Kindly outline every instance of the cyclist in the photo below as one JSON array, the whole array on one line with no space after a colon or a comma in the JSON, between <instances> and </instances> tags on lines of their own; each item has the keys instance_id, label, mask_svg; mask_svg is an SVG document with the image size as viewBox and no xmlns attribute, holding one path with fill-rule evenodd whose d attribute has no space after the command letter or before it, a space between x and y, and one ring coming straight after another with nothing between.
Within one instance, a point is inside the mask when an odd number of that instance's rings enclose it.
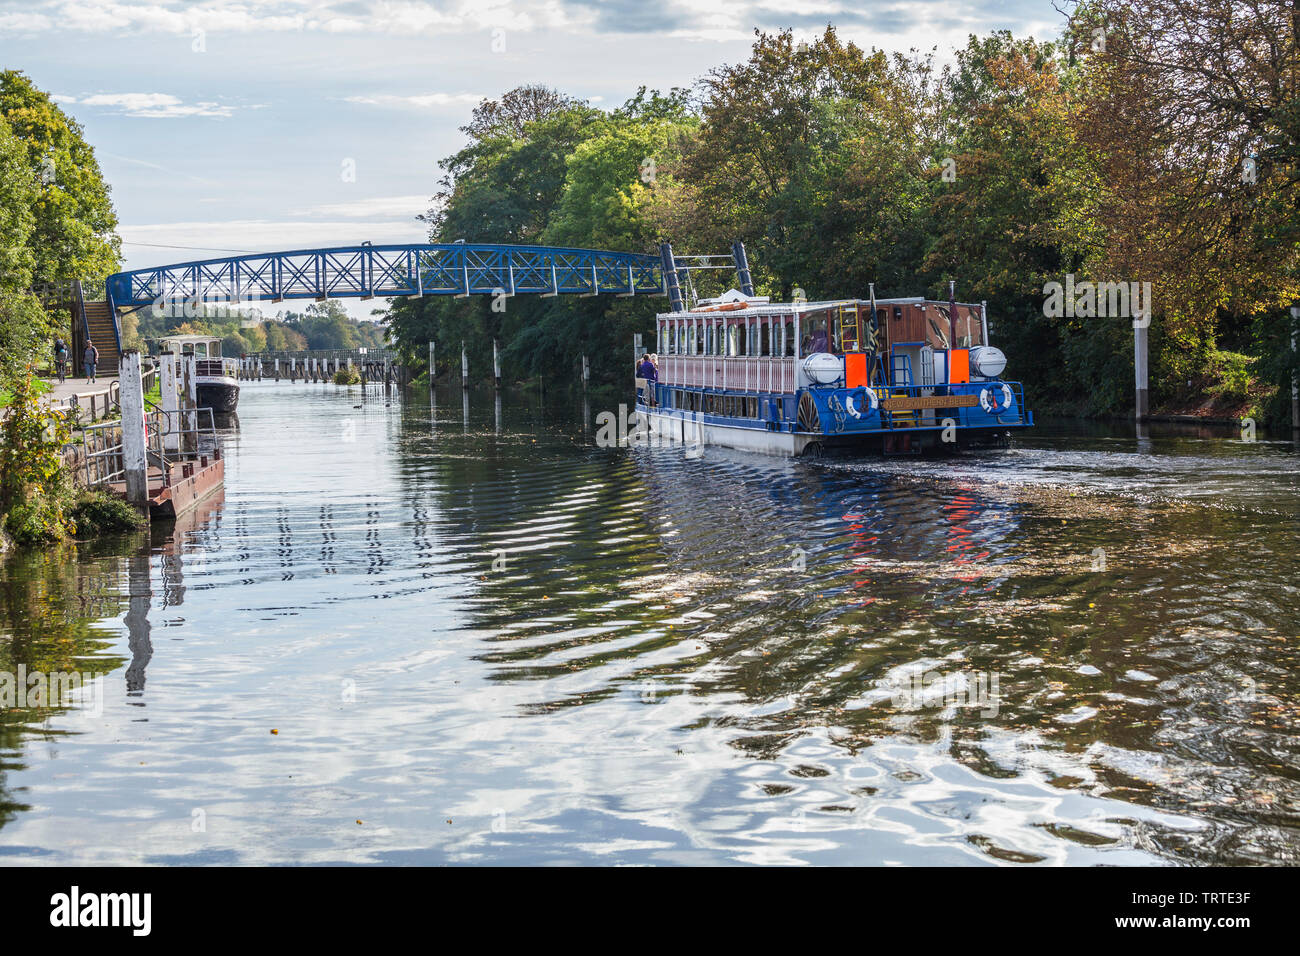
<instances>
[{"instance_id":1,"label":"cyclist","mask_svg":"<svg viewBox=\"0 0 1300 956\"><path fill-rule=\"evenodd\" d=\"M53 349L54 353L54 360L59 382L61 385L65 382L66 369L69 351L66 345L60 337L56 337Z\"/></svg>"}]
</instances>

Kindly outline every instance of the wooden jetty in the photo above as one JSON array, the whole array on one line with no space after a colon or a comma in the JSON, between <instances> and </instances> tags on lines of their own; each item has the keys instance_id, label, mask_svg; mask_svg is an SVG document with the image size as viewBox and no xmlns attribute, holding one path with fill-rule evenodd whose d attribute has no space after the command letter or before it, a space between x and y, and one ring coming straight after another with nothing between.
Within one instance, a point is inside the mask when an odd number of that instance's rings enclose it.
<instances>
[{"instance_id":1,"label":"wooden jetty","mask_svg":"<svg viewBox=\"0 0 1300 956\"><path fill-rule=\"evenodd\" d=\"M83 484L116 493L153 519L176 518L224 487L224 458L216 433L212 409L198 406L196 360L192 352L178 356L166 351L159 358L160 405L154 407L144 396L141 353L136 350L125 350L121 356L117 394L121 420L84 425L75 467Z\"/></svg>"}]
</instances>

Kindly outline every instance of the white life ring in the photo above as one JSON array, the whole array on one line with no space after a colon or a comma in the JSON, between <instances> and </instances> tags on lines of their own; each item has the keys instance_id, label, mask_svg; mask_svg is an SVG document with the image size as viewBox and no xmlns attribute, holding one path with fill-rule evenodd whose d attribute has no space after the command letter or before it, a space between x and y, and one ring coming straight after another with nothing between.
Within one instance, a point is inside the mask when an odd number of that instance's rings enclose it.
<instances>
[{"instance_id":1,"label":"white life ring","mask_svg":"<svg viewBox=\"0 0 1300 956\"><path fill-rule=\"evenodd\" d=\"M980 389L980 406L987 414L1000 415L1009 409L1013 402L1013 393L1009 386L1004 383L1000 387L1000 393L1002 400L1000 404L996 402L998 391L997 387Z\"/></svg>"},{"instance_id":2,"label":"white life ring","mask_svg":"<svg viewBox=\"0 0 1300 956\"><path fill-rule=\"evenodd\" d=\"M860 387L853 390L846 398L845 402L847 411L855 418L861 418L864 412L874 412L877 407L877 397L872 389ZM862 408L858 407L854 400L854 395L859 393L865 397Z\"/></svg>"}]
</instances>

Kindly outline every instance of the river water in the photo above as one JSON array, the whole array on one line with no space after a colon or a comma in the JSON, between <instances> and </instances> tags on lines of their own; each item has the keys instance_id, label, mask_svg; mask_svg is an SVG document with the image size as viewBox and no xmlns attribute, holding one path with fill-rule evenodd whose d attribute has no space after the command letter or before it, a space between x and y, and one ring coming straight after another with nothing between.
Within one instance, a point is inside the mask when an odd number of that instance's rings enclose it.
<instances>
[{"instance_id":1,"label":"river water","mask_svg":"<svg viewBox=\"0 0 1300 956\"><path fill-rule=\"evenodd\" d=\"M712 449L598 448L580 410L509 394L498 411L490 394L392 397L323 385L255 383L244 388L237 423L226 430L226 492L172 530L8 559L0 583L0 671L86 674L80 695L0 711L0 863L208 863L1293 864L1300 861L1300 557L1300 462L1291 443L1242 441L1237 433L1044 425L1004 450L945 460L883 459L792 462Z\"/></svg>"}]
</instances>

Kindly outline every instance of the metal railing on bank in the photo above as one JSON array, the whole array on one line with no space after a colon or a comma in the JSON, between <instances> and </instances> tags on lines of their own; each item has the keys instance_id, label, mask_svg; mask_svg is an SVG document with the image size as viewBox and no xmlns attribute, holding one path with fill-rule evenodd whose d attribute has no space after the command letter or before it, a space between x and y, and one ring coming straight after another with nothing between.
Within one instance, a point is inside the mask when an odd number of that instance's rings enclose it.
<instances>
[{"instance_id":1,"label":"metal railing on bank","mask_svg":"<svg viewBox=\"0 0 1300 956\"><path fill-rule=\"evenodd\" d=\"M173 475L172 465L214 456L219 445L212 408L203 408L166 411L149 403L146 413L146 456L149 469L157 469L164 486L170 486ZM120 421L90 424L81 428L82 454L81 470L88 488L125 479L124 454Z\"/></svg>"}]
</instances>

